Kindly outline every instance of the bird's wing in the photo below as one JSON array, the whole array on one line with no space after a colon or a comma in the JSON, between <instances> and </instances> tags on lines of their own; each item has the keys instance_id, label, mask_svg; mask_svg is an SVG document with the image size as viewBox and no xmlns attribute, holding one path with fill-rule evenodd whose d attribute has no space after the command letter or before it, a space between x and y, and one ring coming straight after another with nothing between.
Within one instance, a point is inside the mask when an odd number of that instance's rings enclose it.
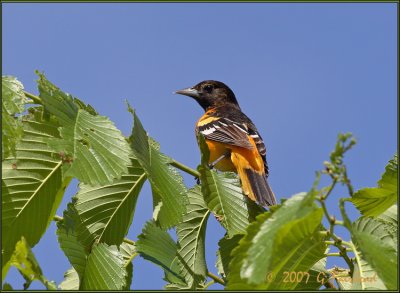
<instances>
[{"instance_id":1,"label":"bird's wing","mask_svg":"<svg viewBox=\"0 0 400 293\"><path fill-rule=\"evenodd\" d=\"M229 119L225 118L220 118L211 121L205 124L199 125L197 131L201 133L207 139L228 144L249 149L253 149L253 146L249 140L249 133L245 124L237 123Z\"/></svg>"}]
</instances>

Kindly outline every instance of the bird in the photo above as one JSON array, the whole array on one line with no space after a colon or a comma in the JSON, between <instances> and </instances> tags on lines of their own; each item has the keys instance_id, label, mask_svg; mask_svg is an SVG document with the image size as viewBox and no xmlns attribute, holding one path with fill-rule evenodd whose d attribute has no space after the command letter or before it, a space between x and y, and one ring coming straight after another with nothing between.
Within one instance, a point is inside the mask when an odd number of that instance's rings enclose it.
<instances>
[{"instance_id":1,"label":"bird","mask_svg":"<svg viewBox=\"0 0 400 293\"><path fill-rule=\"evenodd\" d=\"M237 173L240 179L243 192L247 197L263 206L271 206L276 205L276 198L268 182L269 170L266 158L266 148L262 138L255 125L242 111L234 93L227 85L222 82L213 80L205 80L191 87L175 91L176 94L184 95L193 98L204 109L205 113L197 122L195 129L196 135L203 135L210 152L209 166L223 172L229 171Z\"/></svg>"}]
</instances>

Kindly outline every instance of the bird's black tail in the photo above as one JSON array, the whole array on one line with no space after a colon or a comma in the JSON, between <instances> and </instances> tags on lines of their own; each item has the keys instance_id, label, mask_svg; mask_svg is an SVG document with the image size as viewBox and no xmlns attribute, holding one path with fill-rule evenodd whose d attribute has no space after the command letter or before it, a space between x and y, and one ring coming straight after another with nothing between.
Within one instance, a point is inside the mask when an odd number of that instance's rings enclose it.
<instances>
[{"instance_id":1,"label":"bird's black tail","mask_svg":"<svg viewBox=\"0 0 400 293\"><path fill-rule=\"evenodd\" d=\"M253 194L257 202L263 206L267 206L276 205L276 199L274 194L269 184L265 175L259 173L254 170L245 168L245 174L247 178L241 178L248 181L250 186Z\"/></svg>"}]
</instances>

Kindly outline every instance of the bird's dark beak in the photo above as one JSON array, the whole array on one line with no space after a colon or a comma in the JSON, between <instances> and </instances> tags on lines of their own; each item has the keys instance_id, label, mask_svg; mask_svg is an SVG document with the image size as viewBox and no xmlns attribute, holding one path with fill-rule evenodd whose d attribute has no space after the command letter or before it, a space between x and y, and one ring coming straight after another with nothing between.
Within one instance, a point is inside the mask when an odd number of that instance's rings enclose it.
<instances>
[{"instance_id":1,"label":"bird's dark beak","mask_svg":"<svg viewBox=\"0 0 400 293\"><path fill-rule=\"evenodd\" d=\"M193 88L186 88L184 89L175 91L175 94L179 94L184 95L195 98L199 98L200 95L199 94L198 90L197 90Z\"/></svg>"}]
</instances>

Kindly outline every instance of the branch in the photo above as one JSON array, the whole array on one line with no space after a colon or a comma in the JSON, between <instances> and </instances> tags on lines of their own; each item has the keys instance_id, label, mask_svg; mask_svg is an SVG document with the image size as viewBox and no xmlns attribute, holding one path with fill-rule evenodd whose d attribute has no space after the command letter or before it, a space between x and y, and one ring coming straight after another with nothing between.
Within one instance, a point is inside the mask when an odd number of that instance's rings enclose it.
<instances>
[{"instance_id":1,"label":"branch","mask_svg":"<svg viewBox=\"0 0 400 293\"><path fill-rule=\"evenodd\" d=\"M208 276L216 282L224 286L226 285L225 281L221 278L220 278L212 273L211 272L207 272L207 276Z\"/></svg>"},{"instance_id":2,"label":"branch","mask_svg":"<svg viewBox=\"0 0 400 293\"><path fill-rule=\"evenodd\" d=\"M198 171L191 168L181 163L176 161L177 160L173 160L169 163L173 166L197 178L198 178L200 177L200 173Z\"/></svg>"},{"instance_id":3,"label":"branch","mask_svg":"<svg viewBox=\"0 0 400 293\"><path fill-rule=\"evenodd\" d=\"M344 244L351 247L350 243L344 241L334 233L334 227L337 223L335 217L330 216L325 203L326 199L332 191L337 182L337 178L332 177L333 181L324 197L323 194L317 199L320 203L323 210L324 214L328 221L330 226L329 229L329 235L333 242L334 243L328 243L338 248L340 252L338 254L326 255L329 256L341 256L346 262L349 267L351 274L354 269L354 265L352 261L347 254L348 249L344 245ZM342 212L342 206L345 199L342 198L340 201L340 206L342 214L344 221L339 221L339 223L349 229L350 221L344 211L344 206Z\"/></svg>"},{"instance_id":4,"label":"branch","mask_svg":"<svg viewBox=\"0 0 400 293\"><path fill-rule=\"evenodd\" d=\"M62 221L63 219L63 217L56 215L53 217L53 220L56 222Z\"/></svg>"},{"instance_id":5,"label":"branch","mask_svg":"<svg viewBox=\"0 0 400 293\"><path fill-rule=\"evenodd\" d=\"M41 98L28 92L24 91L25 96L31 99L32 99L35 104L42 104L42 102Z\"/></svg>"},{"instance_id":6,"label":"branch","mask_svg":"<svg viewBox=\"0 0 400 293\"><path fill-rule=\"evenodd\" d=\"M134 241L127 238L125 238L124 237L123 242L133 245L135 245L135 242Z\"/></svg>"}]
</instances>

